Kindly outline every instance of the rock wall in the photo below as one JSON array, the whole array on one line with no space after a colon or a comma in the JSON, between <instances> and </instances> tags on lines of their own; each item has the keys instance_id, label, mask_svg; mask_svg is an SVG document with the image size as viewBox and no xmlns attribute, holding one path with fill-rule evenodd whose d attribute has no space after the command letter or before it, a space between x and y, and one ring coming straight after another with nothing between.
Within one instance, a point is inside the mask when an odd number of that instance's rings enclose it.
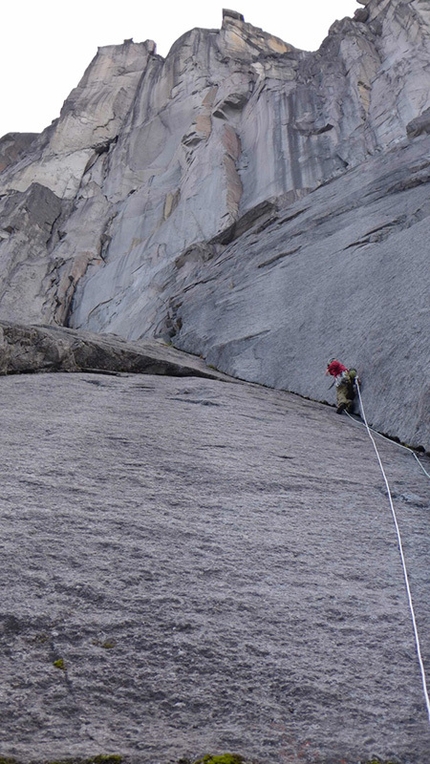
<instances>
[{"instance_id":1,"label":"rock wall","mask_svg":"<svg viewBox=\"0 0 430 764\"><path fill-rule=\"evenodd\" d=\"M370 419L376 426L413 444L430 447L430 432L424 420L429 398L425 336L430 321L424 295L429 274L424 259L428 197L426 157L430 117L430 12L420 0L370 0L361 3L354 18L336 22L317 53L302 52L246 23L238 13L225 11L221 30L194 29L179 39L164 60L156 54L154 42L102 48L65 104L58 121L11 160L0 175L2 291L0 295L0 318L12 321L64 324L97 332L115 332L129 339L160 336L240 377L285 388L320 399L327 397L323 374L327 358L336 354L362 368ZM52 199L48 210L29 225L27 207L39 197ZM355 191L349 214L339 214L352 187ZM396 191L396 173L400 173L404 187Z\"/></svg>"},{"instance_id":2,"label":"rock wall","mask_svg":"<svg viewBox=\"0 0 430 764\"><path fill-rule=\"evenodd\" d=\"M334 402L335 397L323 372L328 360L335 355L359 370L366 415L375 428L415 445L430 446L430 355L427 344L430 333L430 280L429 257L430 225L430 140L429 136L379 157L374 157L329 185L323 186L290 208L275 208L266 222L258 222L248 231L215 253L209 269L203 262L179 264L176 294L172 295L165 324L173 334L174 344L190 352L199 351L211 365L229 374L277 388L288 389L316 399Z\"/></svg>"}]
</instances>

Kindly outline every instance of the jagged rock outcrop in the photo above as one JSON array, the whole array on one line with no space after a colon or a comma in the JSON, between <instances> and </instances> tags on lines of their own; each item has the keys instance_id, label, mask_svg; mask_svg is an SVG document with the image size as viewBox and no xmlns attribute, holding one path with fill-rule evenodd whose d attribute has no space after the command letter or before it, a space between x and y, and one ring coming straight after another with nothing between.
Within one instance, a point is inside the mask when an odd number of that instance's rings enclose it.
<instances>
[{"instance_id":1,"label":"jagged rock outcrop","mask_svg":"<svg viewBox=\"0 0 430 764\"><path fill-rule=\"evenodd\" d=\"M29 149L34 140L39 137L37 133L10 133L0 138L0 172L3 172L8 166L17 162Z\"/></svg>"},{"instance_id":2,"label":"jagged rock outcrop","mask_svg":"<svg viewBox=\"0 0 430 764\"><path fill-rule=\"evenodd\" d=\"M131 342L115 335L100 335L60 327L26 326L0 322L0 375L45 372L71 372L130 373L177 376L193 376L213 379L233 381L228 377L208 367L201 359L195 358L176 349L152 340Z\"/></svg>"},{"instance_id":3,"label":"jagged rock outcrop","mask_svg":"<svg viewBox=\"0 0 430 764\"><path fill-rule=\"evenodd\" d=\"M159 335L196 354L203 354L230 373L265 384L274 384L320 399L327 396L321 374L328 357L338 355L360 367L365 384L369 418L376 426L413 444L430 448L430 431L425 415L428 408L428 353L423 347L430 320L421 294L430 287L422 256L429 197L426 164L430 80L430 11L422 0L367 0L352 18L336 22L317 53L302 52L246 23L238 13L225 11L221 30L192 30L177 41L165 60L156 54L152 41L102 48L65 104L59 119L0 173L1 212L0 251L4 286L0 298L0 318L26 323L53 323L100 332L115 332L129 339ZM36 237L28 228L27 200L40 194L52 198L52 209L36 225ZM350 185L355 189L349 218L338 215ZM282 253L294 254L294 278L290 278ZM315 234L312 205L326 224ZM405 177L402 195L393 179L398 170ZM365 190L374 175L374 208ZM262 264L253 277L252 267L271 260L269 271ZM349 230L337 231L341 218ZM299 229L306 218L311 228ZM411 208L400 210L406 198Z\"/></svg>"}]
</instances>

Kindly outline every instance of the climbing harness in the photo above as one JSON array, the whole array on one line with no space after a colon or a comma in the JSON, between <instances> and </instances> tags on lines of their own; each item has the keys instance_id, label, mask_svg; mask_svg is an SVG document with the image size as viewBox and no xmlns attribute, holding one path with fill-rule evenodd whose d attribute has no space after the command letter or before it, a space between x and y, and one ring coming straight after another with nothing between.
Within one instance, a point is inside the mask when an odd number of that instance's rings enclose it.
<instances>
[{"instance_id":1,"label":"climbing harness","mask_svg":"<svg viewBox=\"0 0 430 764\"><path fill-rule=\"evenodd\" d=\"M363 405L359 381L356 379L355 386L359 401L363 421L373 445L385 484L398 540L398 546L402 563L404 577L409 606L413 628L417 655L421 673L423 689L426 705L429 722L430 722L430 702L424 665L422 657L420 642L410 587L400 531L394 506L391 492L384 468L371 429L368 424ZM424 470L429 478L430 475ZM418 463L422 466L418 459Z\"/></svg>"}]
</instances>

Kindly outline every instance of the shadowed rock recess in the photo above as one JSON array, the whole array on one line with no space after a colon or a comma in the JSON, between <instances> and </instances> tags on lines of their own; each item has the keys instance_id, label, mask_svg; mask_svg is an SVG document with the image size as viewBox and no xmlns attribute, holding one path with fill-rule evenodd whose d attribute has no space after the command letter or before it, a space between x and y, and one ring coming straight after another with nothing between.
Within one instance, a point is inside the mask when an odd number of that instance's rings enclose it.
<instances>
[{"instance_id":1,"label":"shadowed rock recess","mask_svg":"<svg viewBox=\"0 0 430 764\"><path fill-rule=\"evenodd\" d=\"M323 372L333 355L358 369L369 424L391 437L430 452L430 4L422 0L362 0L354 17L334 22L318 52L305 52L247 23L239 12L224 9L221 30L194 29L181 37L163 60L152 41L101 47L54 123L41 134L9 134L0 139L0 336L1 454L0 755L21 763L72 760L88 764L190 764L206 754L224 754L204 764L240 764L239 753L248 764L430 764L430 733L396 537L384 483L362 422L333 415L334 394ZM424 660L430 674L429 481L412 454L382 438L379 443L399 518ZM420 464L430 473L427 455Z\"/></svg>"}]
</instances>

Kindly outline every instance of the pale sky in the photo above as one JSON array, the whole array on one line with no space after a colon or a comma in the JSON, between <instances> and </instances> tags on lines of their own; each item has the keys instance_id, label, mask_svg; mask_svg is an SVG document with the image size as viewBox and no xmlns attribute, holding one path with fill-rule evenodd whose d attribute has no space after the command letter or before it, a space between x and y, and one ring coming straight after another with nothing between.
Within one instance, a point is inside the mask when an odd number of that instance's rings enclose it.
<instances>
[{"instance_id":1,"label":"pale sky","mask_svg":"<svg viewBox=\"0 0 430 764\"><path fill-rule=\"evenodd\" d=\"M220 28L222 21L222 7L242 12L246 21L275 35L296 47L308 50L317 50L334 20L353 15L358 6L356 0L225 0L178 0L174 2L167 0L41 0L10 0L2 4L1 16L2 38L0 48L0 137L8 132L40 132L58 116L64 100L76 85L100 46L122 43L124 39L133 38L136 43L151 39L155 41L159 55L166 56L171 45L184 33L195 27Z\"/></svg>"}]
</instances>

